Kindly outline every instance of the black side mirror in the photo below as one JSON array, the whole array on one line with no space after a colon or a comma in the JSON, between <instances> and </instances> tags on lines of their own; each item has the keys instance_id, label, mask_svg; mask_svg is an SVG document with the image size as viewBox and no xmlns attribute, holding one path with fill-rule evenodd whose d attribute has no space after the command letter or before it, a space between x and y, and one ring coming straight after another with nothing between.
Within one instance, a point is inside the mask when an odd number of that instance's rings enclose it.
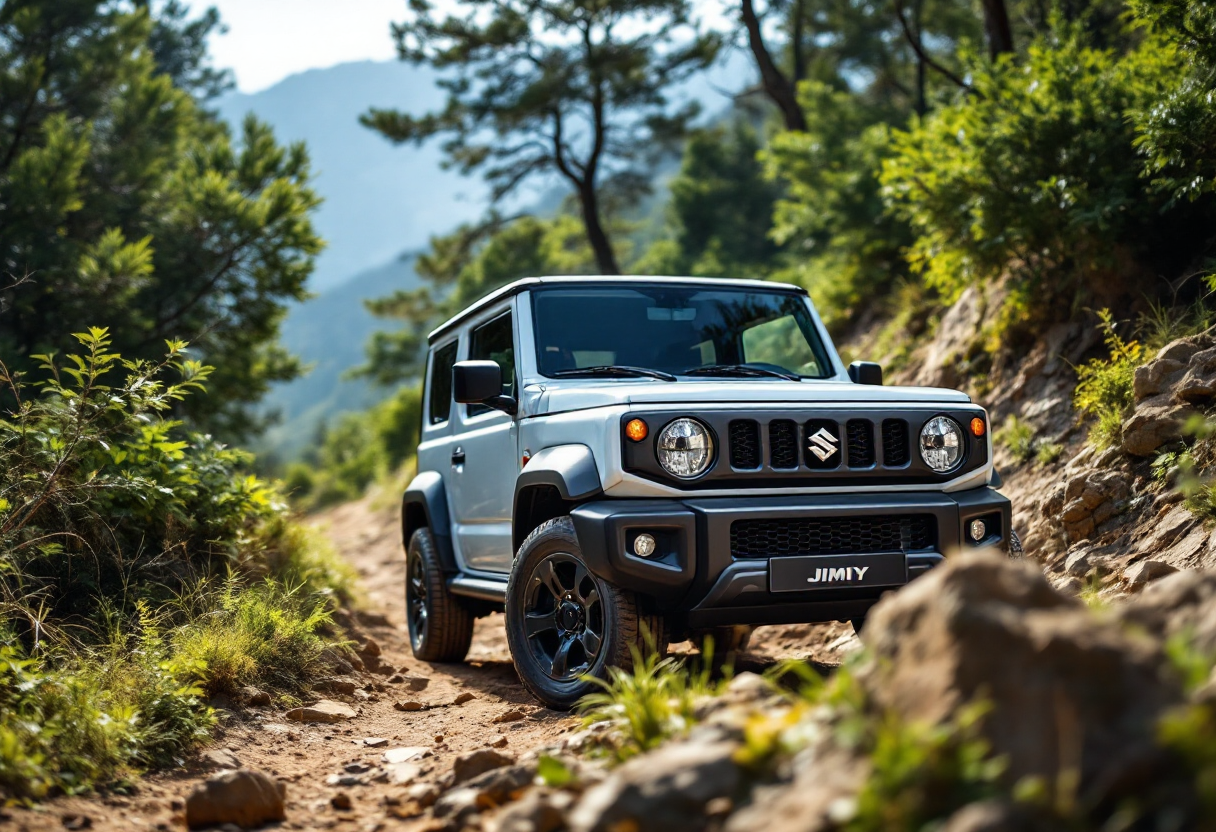
<instances>
[{"instance_id":1,"label":"black side mirror","mask_svg":"<svg viewBox=\"0 0 1216 832\"><path fill-rule=\"evenodd\" d=\"M883 386L883 371L879 364L871 362L853 362L848 369L848 375L854 383L866 385Z\"/></svg>"},{"instance_id":2,"label":"black side mirror","mask_svg":"<svg viewBox=\"0 0 1216 832\"><path fill-rule=\"evenodd\" d=\"M497 362L486 360L470 360L456 363L453 368L453 397L456 402L468 404L481 404L514 415L518 406L514 398L502 395L502 369Z\"/></svg>"}]
</instances>

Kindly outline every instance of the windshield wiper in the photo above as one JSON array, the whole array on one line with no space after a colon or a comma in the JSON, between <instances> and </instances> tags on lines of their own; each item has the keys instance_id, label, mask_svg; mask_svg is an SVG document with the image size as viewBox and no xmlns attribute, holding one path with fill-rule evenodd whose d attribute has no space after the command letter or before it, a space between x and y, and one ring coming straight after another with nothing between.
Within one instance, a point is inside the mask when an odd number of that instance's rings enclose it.
<instances>
[{"instance_id":1,"label":"windshield wiper","mask_svg":"<svg viewBox=\"0 0 1216 832\"><path fill-rule=\"evenodd\" d=\"M668 381L677 381L677 376L661 371L639 367L623 365L603 365L599 366L560 370L550 373L554 377L609 376L634 377L648 377Z\"/></svg>"},{"instance_id":2,"label":"windshield wiper","mask_svg":"<svg viewBox=\"0 0 1216 832\"><path fill-rule=\"evenodd\" d=\"M689 368L680 374L685 375L730 376L751 377L763 376L780 378L793 381L801 381L801 377L791 373L783 372L767 368L741 364L716 364Z\"/></svg>"}]
</instances>

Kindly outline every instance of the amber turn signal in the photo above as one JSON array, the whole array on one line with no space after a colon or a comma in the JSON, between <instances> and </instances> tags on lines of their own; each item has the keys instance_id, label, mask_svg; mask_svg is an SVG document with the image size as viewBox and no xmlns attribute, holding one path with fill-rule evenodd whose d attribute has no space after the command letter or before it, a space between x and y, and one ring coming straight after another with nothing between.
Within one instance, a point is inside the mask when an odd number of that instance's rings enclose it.
<instances>
[{"instance_id":1,"label":"amber turn signal","mask_svg":"<svg viewBox=\"0 0 1216 832\"><path fill-rule=\"evenodd\" d=\"M645 439L648 434L648 426L642 419L633 419L626 424L625 431L626 435L631 441L639 442Z\"/></svg>"},{"instance_id":2,"label":"amber turn signal","mask_svg":"<svg viewBox=\"0 0 1216 832\"><path fill-rule=\"evenodd\" d=\"M970 427L972 432L976 437L980 437L984 435L986 430L986 425L983 419L976 417L970 421Z\"/></svg>"}]
</instances>

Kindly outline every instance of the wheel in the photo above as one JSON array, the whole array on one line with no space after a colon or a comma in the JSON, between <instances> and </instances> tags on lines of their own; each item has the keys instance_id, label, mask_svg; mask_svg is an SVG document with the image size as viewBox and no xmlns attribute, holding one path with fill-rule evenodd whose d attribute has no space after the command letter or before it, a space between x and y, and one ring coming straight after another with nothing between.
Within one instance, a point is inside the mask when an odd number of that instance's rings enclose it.
<instances>
[{"instance_id":1,"label":"wheel","mask_svg":"<svg viewBox=\"0 0 1216 832\"><path fill-rule=\"evenodd\" d=\"M749 625L734 625L717 627L695 631L691 640L703 651L706 638L713 638L713 651L715 659L720 659L744 653L749 645L754 628Z\"/></svg>"},{"instance_id":2,"label":"wheel","mask_svg":"<svg viewBox=\"0 0 1216 832\"><path fill-rule=\"evenodd\" d=\"M663 652L667 646L661 617L641 614L636 596L595 576L587 569L571 519L564 516L549 520L533 531L521 546L509 580L505 608L507 642L523 685L550 708L569 710L585 695L600 689L592 679L608 680L610 667L633 668L633 649L642 655L653 650Z\"/></svg>"},{"instance_id":3,"label":"wheel","mask_svg":"<svg viewBox=\"0 0 1216 832\"><path fill-rule=\"evenodd\" d=\"M407 573L405 587L405 597L408 629L413 655L419 660L429 662L458 662L463 660L469 649L473 634L474 616L447 588L438 554L430 530L424 527L415 531L410 540L407 555Z\"/></svg>"},{"instance_id":4,"label":"wheel","mask_svg":"<svg viewBox=\"0 0 1216 832\"><path fill-rule=\"evenodd\" d=\"M1008 548L1008 554L1010 558L1020 558L1024 557L1024 550L1019 535L1015 530L1011 530Z\"/></svg>"}]
</instances>

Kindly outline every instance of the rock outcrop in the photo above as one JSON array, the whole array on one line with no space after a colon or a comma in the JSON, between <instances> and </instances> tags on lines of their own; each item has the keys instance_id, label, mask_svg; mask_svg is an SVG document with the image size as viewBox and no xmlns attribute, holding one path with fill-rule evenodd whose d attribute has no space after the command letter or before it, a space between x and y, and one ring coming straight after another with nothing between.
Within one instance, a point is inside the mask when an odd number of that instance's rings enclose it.
<instances>
[{"instance_id":1,"label":"rock outcrop","mask_svg":"<svg viewBox=\"0 0 1216 832\"><path fill-rule=\"evenodd\" d=\"M1151 456L1164 446L1180 439L1187 420L1198 412L1197 407L1210 404L1216 397L1216 332L1209 330L1202 334L1174 341L1159 351L1153 359L1136 370L1134 378L1135 409L1123 425L1123 451L1138 458Z\"/></svg>"},{"instance_id":2,"label":"rock outcrop","mask_svg":"<svg viewBox=\"0 0 1216 832\"><path fill-rule=\"evenodd\" d=\"M268 774L256 770L238 769L218 772L195 789L187 798L185 808L187 824L192 830L231 823L248 830L273 821L285 820L285 785Z\"/></svg>"}]
</instances>

